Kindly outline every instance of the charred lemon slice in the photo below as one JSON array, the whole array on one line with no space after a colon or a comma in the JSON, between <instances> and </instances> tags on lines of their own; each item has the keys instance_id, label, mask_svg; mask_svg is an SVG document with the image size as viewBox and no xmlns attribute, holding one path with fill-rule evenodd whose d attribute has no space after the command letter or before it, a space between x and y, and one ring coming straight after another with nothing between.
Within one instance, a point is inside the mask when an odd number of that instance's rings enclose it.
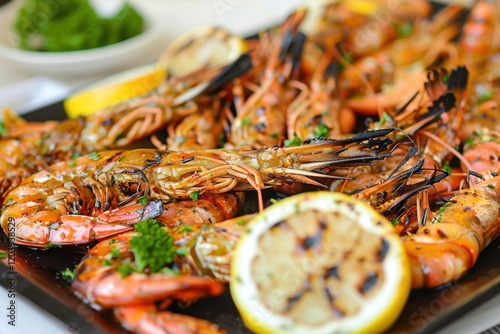
<instances>
[{"instance_id":1,"label":"charred lemon slice","mask_svg":"<svg viewBox=\"0 0 500 334\"><path fill-rule=\"evenodd\" d=\"M379 333L389 328L398 317L407 300L410 289L411 274L408 260L401 242L390 222L367 205L343 194L330 192L313 192L291 196L269 207L250 221L235 250L231 271L230 291L233 299L246 325L255 333Z\"/></svg>"},{"instance_id":2,"label":"charred lemon slice","mask_svg":"<svg viewBox=\"0 0 500 334\"><path fill-rule=\"evenodd\" d=\"M210 26L200 26L189 30L175 39L172 43L169 44L159 59L157 63L158 68L165 70L170 74L176 76L181 76L202 68L208 68L222 66L230 63L247 50L245 39L232 34L226 30L218 27Z\"/></svg>"}]
</instances>

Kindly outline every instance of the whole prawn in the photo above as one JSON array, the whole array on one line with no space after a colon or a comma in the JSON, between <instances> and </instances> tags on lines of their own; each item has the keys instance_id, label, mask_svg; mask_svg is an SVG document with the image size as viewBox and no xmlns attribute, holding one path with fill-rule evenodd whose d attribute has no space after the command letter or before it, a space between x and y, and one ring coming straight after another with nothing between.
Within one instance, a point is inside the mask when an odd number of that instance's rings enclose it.
<instances>
[{"instance_id":1,"label":"whole prawn","mask_svg":"<svg viewBox=\"0 0 500 334\"><path fill-rule=\"evenodd\" d=\"M496 176L481 182L470 188L461 190L452 197L449 201L434 214L434 218L428 223L420 227L416 233L403 238L403 243L412 265L412 288L439 286L451 282L460 278L473 267L480 253L489 243L497 238L500 233L500 177Z\"/></svg>"},{"instance_id":2,"label":"whole prawn","mask_svg":"<svg viewBox=\"0 0 500 334\"><path fill-rule=\"evenodd\" d=\"M430 23L418 26L413 25L408 36L397 40L376 52L354 60L352 64L348 63L337 51L336 58L346 68L340 74L338 86L342 97L346 99L346 106L362 115L372 116L377 115L382 116L382 111L392 110L402 105L418 91L422 91L422 85L425 81L427 69L444 54L454 59L458 57L456 47L450 42L458 33L458 27L450 22L462 11L459 7L451 6L432 19ZM456 66L457 61L449 61Z\"/></svg>"},{"instance_id":3,"label":"whole prawn","mask_svg":"<svg viewBox=\"0 0 500 334\"><path fill-rule=\"evenodd\" d=\"M135 99L96 112L90 116L60 121L49 121L45 123L29 123L6 111L6 133L0 137L0 156L9 156L0 167L0 201L6 192L12 189L26 176L42 170L55 163L94 152L125 147L165 127L168 123L176 121L201 110L196 100L210 90L217 90L220 85L248 70L246 59L242 56L232 64L212 69L202 69L181 77L169 77L155 90ZM199 86L205 90L198 90Z\"/></svg>"},{"instance_id":4,"label":"whole prawn","mask_svg":"<svg viewBox=\"0 0 500 334\"><path fill-rule=\"evenodd\" d=\"M137 333L156 331L154 332L181 333L199 331L206 333L226 333L215 325L207 321L184 315L172 313L166 309L175 299L185 303L191 303L198 299L220 295L226 288L221 284L208 277L196 276L191 272L182 273L183 263L187 261L185 256L176 251L172 264L164 264L171 267L170 272L132 272L124 273L121 268L130 266L135 259L135 255L131 248L131 241L138 236L138 232L130 231L100 242L89 250L76 269L71 287L74 293L95 309L113 309L115 315L124 328ZM168 233L173 237L175 243L174 248L182 247L187 235L194 235L193 230L204 225L192 225L194 227L170 228ZM161 245L167 251L169 244Z\"/></svg>"},{"instance_id":5,"label":"whole prawn","mask_svg":"<svg viewBox=\"0 0 500 334\"><path fill-rule=\"evenodd\" d=\"M286 108L295 95L295 91L288 88L288 82L299 75L299 61L304 41L305 35L298 31L298 27L306 14L305 10L298 10L290 15L279 31L273 31L262 34L259 45L254 52L254 69L246 76L236 83L233 89L234 101L234 108L237 114L232 121L230 130L225 147L233 147L245 149L257 149L264 146L282 145L285 136L286 122ZM245 96L245 88L250 88L251 92L249 96Z\"/></svg>"},{"instance_id":6,"label":"whole prawn","mask_svg":"<svg viewBox=\"0 0 500 334\"><path fill-rule=\"evenodd\" d=\"M214 150L175 152L144 149L95 153L55 165L26 179L6 196L0 221L5 232L11 224L16 227L16 243L44 247L51 244L83 243L131 229L129 224L145 218L154 218L166 215L163 204L183 199L196 199L205 193L223 194L230 191L259 190L259 208L263 210L263 202L260 190L266 187L299 182L322 186L315 178L335 177L327 174L332 169L365 164L388 157L395 142L386 137L393 129L385 129L365 132L346 139L316 139L301 146L284 148L276 147L252 151ZM229 218L236 213L238 199L232 199L233 205L221 205L225 218Z\"/></svg>"}]
</instances>

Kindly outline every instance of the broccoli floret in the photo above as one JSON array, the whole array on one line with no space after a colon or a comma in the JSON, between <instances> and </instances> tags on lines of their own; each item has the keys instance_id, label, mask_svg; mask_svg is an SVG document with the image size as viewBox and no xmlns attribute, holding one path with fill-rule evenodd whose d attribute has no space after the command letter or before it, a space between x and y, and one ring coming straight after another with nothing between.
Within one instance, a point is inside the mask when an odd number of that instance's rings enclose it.
<instances>
[{"instance_id":1,"label":"broccoli floret","mask_svg":"<svg viewBox=\"0 0 500 334\"><path fill-rule=\"evenodd\" d=\"M176 254L173 239L168 233L161 223L153 219L150 219L137 223L134 227L138 234L131 239L130 243L131 249L134 255L136 268L138 272L143 272L147 269L153 273L159 272L165 265L172 263Z\"/></svg>"}]
</instances>

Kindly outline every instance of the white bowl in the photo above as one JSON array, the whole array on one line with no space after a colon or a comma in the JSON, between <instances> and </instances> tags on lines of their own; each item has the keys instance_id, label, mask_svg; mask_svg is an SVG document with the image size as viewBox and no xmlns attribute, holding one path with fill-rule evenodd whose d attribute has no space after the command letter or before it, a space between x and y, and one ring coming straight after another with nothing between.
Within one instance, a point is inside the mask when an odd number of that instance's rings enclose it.
<instances>
[{"instance_id":1,"label":"white bowl","mask_svg":"<svg viewBox=\"0 0 500 334\"><path fill-rule=\"evenodd\" d=\"M21 5L21 1L14 1L0 8L0 57L21 69L39 73L62 77L85 76L115 72L119 70L127 69L134 66L151 62L157 59L161 51L158 47L164 31L161 22L153 20L158 15L151 15L140 6L141 0L131 2L143 16L146 23L146 29L142 34L118 43L98 48L80 51L58 52L46 52L26 51L17 48L15 36L12 27L18 9Z\"/></svg>"}]
</instances>

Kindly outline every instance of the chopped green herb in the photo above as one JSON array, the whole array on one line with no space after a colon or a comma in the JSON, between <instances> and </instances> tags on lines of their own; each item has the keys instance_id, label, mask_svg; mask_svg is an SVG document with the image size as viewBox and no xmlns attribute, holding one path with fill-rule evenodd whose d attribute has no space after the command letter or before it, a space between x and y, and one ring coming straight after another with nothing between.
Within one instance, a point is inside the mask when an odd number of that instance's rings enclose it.
<instances>
[{"instance_id":1,"label":"chopped green herb","mask_svg":"<svg viewBox=\"0 0 500 334\"><path fill-rule=\"evenodd\" d=\"M291 139L286 139L284 142L286 147L289 147L298 146L302 145L303 141L303 140L298 137L296 133L294 133L294 138L290 140Z\"/></svg>"},{"instance_id":2,"label":"chopped green herb","mask_svg":"<svg viewBox=\"0 0 500 334\"><path fill-rule=\"evenodd\" d=\"M174 275L179 275L179 272L167 267L163 268L158 272L165 274Z\"/></svg>"},{"instance_id":3,"label":"chopped green herb","mask_svg":"<svg viewBox=\"0 0 500 334\"><path fill-rule=\"evenodd\" d=\"M479 95L477 101L478 103L482 103L486 101L491 99L493 96L493 92L491 91L487 91Z\"/></svg>"},{"instance_id":4,"label":"chopped green herb","mask_svg":"<svg viewBox=\"0 0 500 334\"><path fill-rule=\"evenodd\" d=\"M47 154L49 151L49 147L46 145L44 143L41 149L40 153L43 155Z\"/></svg>"},{"instance_id":5,"label":"chopped green herb","mask_svg":"<svg viewBox=\"0 0 500 334\"><path fill-rule=\"evenodd\" d=\"M413 31L413 27L411 23L409 22L405 22L401 24L396 23L393 25L396 31L399 38L402 38L407 37L411 35Z\"/></svg>"},{"instance_id":6,"label":"chopped green herb","mask_svg":"<svg viewBox=\"0 0 500 334\"><path fill-rule=\"evenodd\" d=\"M445 204L439 208L436 212L437 215L438 213L438 215L442 213L447 207L451 205L451 203L449 202Z\"/></svg>"},{"instance_id":7,"label":"chopped green herb","mask_svg":"<svg viewBox=\"0 0 500 334\"><path fill-rule=\"evenodd\" d=\"M491 184L489 184L486 186L490 189L495 189L495 186Z\"/></svg>"},{"instance_id":8,"label":"chopped green herb","mask_svg":"<svg viewBox=\"0 0 500 334\"><path fill-rule=\"evenodd\" d=\"M6 134L7 134L8 131L7 130L3 121L0 121L0 136L2 136Z\"/></svg>"},{"instance_id":9,"label":"chopped green herb","mask_svg":"<svg viewBox=\"0 0 500 334\"><path fill-rule=\"evenodd\" d=\"M197 201L199 197L199 192L194 191L194 193L193 191L190 195L189 193L189 198L193 200L193 201Z\"/></svg>"},{"instance_id":10,"label":"chopped green herb","mask_svg":"<svg viewBox=\"0 0 500 334\"><path fill-rule=\"evenodd\" d=\"M444 74L446 75L443 75L442 80L442 82L446 84L446 82L447 84L449 79L448 75Z\"/></svg>"},{"instance_id":11,"label":"chopped green herb","mask_svg":"<svg viewBox=\"0 0 500 334\"><path fill-rule=\"evenodd\" d=\"M105 258L105 260L103 262L103 266L111 266L112 262L111 264L111 259L109 258Z\"/></svg>"},{"instance_id":12,"label":"chopped green herb","mask_svg":"<svg viewBox=\"0 0 500 334\"><path fill-rule=\"evenodd\" d=\"M113 244L118 242L116 239L112 238L108 240L108 244Z\"/></svg>"},{"instance_id":13,"label":"chopped green herb","mask_svg":"<svg viewBox=\"0 0 500 334\"><path fill-rule=\"evenodd\" d=\"M179 233L188 233L192 232L192 225L182 225L179 231L181 232Z\"/></svg>"},{"instance_id":14,"label":"chopped green herb","mask_svg":"<svg viewBox=\"0 0 500 334\"><path fill-rule=\"evenodd\" d=\"M272 138L277 139L280 137L280 133L278 132L274 132L276 133L272 133L271 136Z\"/></svg>"},{"instance_id":15,"label":"chopped green herb","mask_svg":"<svg viewBox=\"0 0 500 334\"><path fill-rule=\"evenodd\" d=\"M188 250L185 246L181 246L176 249L176 254L180 256L186 256L187 252L188 254Z\"/></svg>"},{"instance_id":16,"label":"chopped green herb","mask_svg":"<svg viewBox=\"0 0 500 334\"><path fill-rule=\"evenodd\" d=\"M89 158L95 161L99 160L101 157L98 153L94 151L95 152L93 152L89 154Z\"/></svg>"},{"instance_id":17,"label":"chopped green herb","mask_svg":"<svg viewBox=\"0 0 500 334\"><path fill-rule=\"evenodd\" d=\"M68 167L75 167L76 165L75 161L73 160L72 160L68 162Z\"/></svg>"},{"instance_id":18,"label":"chopped green herb","mask_svg":"<svg viewBox=\"0 0 500 334\"><path fill-rule=\"evenodd\" d=\"M342 58L348 62L349 63L351 63L353 61L353 57L351 53L347 52L346 52L342 54Z\"/></svg>"},{"instance_id":19,"label":"chopped green herb","mask_svg":"<svg viewBox=\"0 0 500 334\"><path fill-rule=\"evenodd\" d=\"M124 278L128 276L134 272L134 267L127 263L123 263L119 265L118 265L116 269L119 274Z\"/></svg>"},{"instance_id":20,"label":"chopped green herb","mask_svg":"<svg viewBox=\"0 0 500 334\"><path fill-rule=\"evenodd\" d=\"M143 196L142 196L138 198L138 202L140 203L142 207L145 207L147 205L149 198L149 196L145 195Z\"/></svg>"},{"instance_id":21,"label":"chopped green herb","mask_svg":"<svg viewBox=\"0 0 500 334\"><path fill-rule=\"evenodd\" d=\"M68 268L66 268L66 269L60 272L60 277L63 281L67 283L71 283L74 279L76 268L72 270Z\"/></svg>"},{"instance_id":22,"label":"chopped green herb","mask_svg":"<svg viewBox=\"0 0 500 334\"><path fill-rule=\"evenodd\" d=\"M244 118L241 123L241 126L248 126L252 124L251 121L251 119L247 117L248 118Z\"/></svg>"},{"instance_id":23,"label":"chopped green herb","mask_svg":"<svg viewBox=\"0 0 500 334\"><path fill-rule=\"evenodd\" d=\"M167 231L160 222L154 219L149 219L135 224L134 228L139 233L130 240L130 246L135 258L135 263L138 272L144 272L148 268L150 272L154 273L159 271L166 265L172 262L175 256L175 251L173 242L173 238L169 235Z\"/></svg>"},{"instance_id":24,"label":"chopped green herb","mask_svg":"<svg viewBox=\"0 0 500 334\"><path fill-rule=\"evenodd\" d=\"M327 126L323 124L319 124L313 132L314 136L318 138L327 136L330 132L330 130Z\"/></svg>"},{"instance_id":25,"label":"chopped green herb","mask_svg":"<svg viewBox=\"0 0 500 334\"><path fill-rule=\"evenodd\" d=\"M391 116L386 112L384 111L380 119L378 126L381 127L386 123L391 120Z\"/></svg>"},{"instance_id":26,"label":"chopped green herb","mask_svg":"<svg viewBox=\"0 0 500 334\"><path fill-rule=\"evenodd\" d=\"M396 219L392 219L391 222L393 226L397 226L395 225L399 224L399 219L395 218Z\"/></svg>"},{"instance_id":27,"label":"chopped green herb","mask_svg":"<svg viewBox=\"0 0 500 334\"><path fill-rule=\"evenodd\" d=\"M127 0L116 14L102 18L88 0L55 1L37 0L26 0L16 13L16 16L13 29L20 48L33 51L48 51L52 52L71 51L90 49L116 43L130 38L143 32L145 27L145 19Z\"/></svg>"},{"instance_id":28,"label":"chopped green herb","mask_svg":"<svg viewBox=\"0 0 500 334\"><path fill-rule=\"evenodd\" d=\"M241 219L237 221L236 224L242 226L246 224L245 220L243 219Z\"/></svg>"},{"instance_id":29,"label":"chopped green herb","mask_svg":"<svg viewBox=\"0 0 500 334\"><path fill-rule=\"evenodd\" d=\"M122 253L120 252L116 246L111 250L111 254L112 258L120 258L122 257Z\"/></svg>"},{"instance_id":30,"label":"chopped green herb","mask_svg":"<svg viewBox=\"0 0 500 334\"><path fill-rule=\"evenodd\" d=\"M442 169L450 175L452 171L451 167L448 161L446 161L443 165Z\"/></svg>"},{"instance_id":31,"label":"chopped green herb","mask_svg":"<svg viewBox=\"0 0 500 334\"><path fill-rule=\"evenodd\" d=\"M475 137L473 136L471 137L470 137L464 140L463 143L464 146L469 146L469 147L474 145L475 141Z\"/></svg>"},{"instance_id":32,"label":"chopped green herb","mask_svg":"<svg viewBox=\"0 0 500 334\"><path fill-rule=\"evenodd\" d=\"M225 145L226 141L226 137L224 133L221 133L218 138L217 145L217 147L223 147Z\"/></svg>"}]
</instances>

